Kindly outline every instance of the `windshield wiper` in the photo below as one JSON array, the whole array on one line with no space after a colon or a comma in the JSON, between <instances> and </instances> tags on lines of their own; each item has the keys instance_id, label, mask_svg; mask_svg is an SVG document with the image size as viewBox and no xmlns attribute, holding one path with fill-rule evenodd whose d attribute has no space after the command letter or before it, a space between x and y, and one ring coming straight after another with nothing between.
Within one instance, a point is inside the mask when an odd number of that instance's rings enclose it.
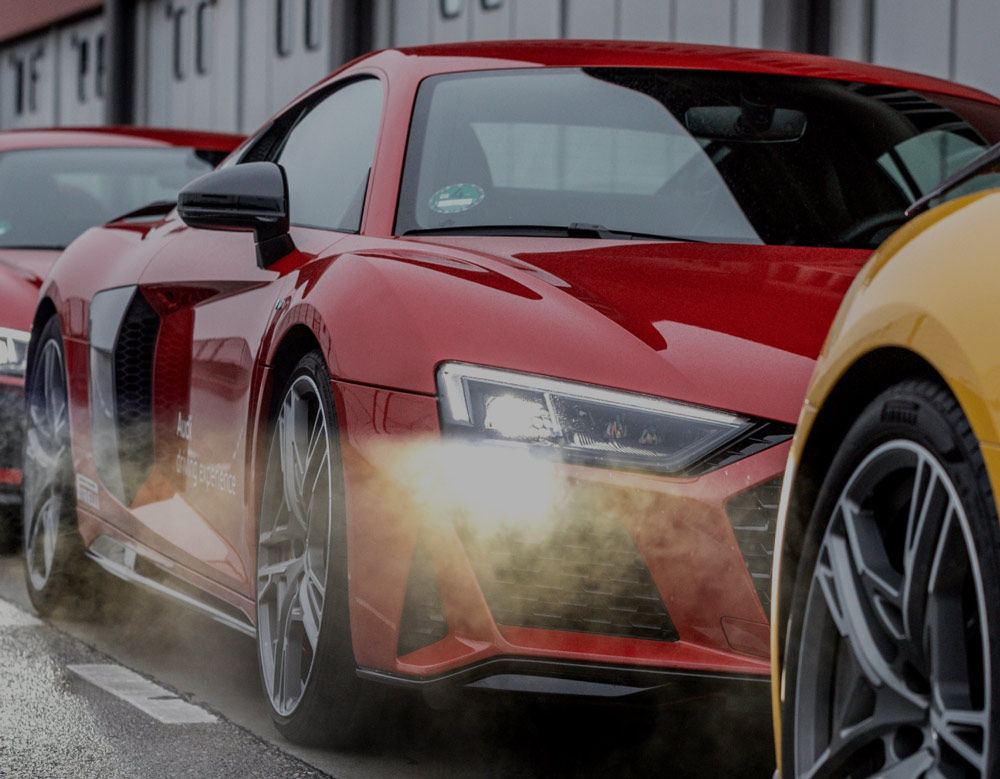
<instances>
[{"instance_id":1,"label":"windshield wiper","mask_svg":"<svg viewBox=\"0 0 1000 779\"><path fill-rule=\"evenodd\" d=\"M551 225L469 225L413 229L404 232L403 236L440 235L485 235L508 236L540 236L607 239L680 241L691 242L705 242L702 240L688 237L609 229L601 225L573 222L567 226Z\"/></svg>"},{"instance_id":2,"label":"windshield wiper","mask_svg":"<svg viewBox=\"0 0 1000 779\"><path fill-rule=\"evenodd\" d=\"M568 230L570 237L594 237L604 239L617 239L640 240L646 239L704 243L704 239L697 239L686 236L680 236L612 229L599 225L574 222L569 225Z\"/></svg>"},{"instance_id":3,"label":"windshield wiper","mask_svg":"<svg viewBox=\"0 0 1000 779\"><path fill-rule=\"evenodd\" d=\"M9 245L0 245L0 250L29 250L34 251L39 250L50 251L61 251L65 249L66 245L44 244L11 244Z\"/></svg>"},{"instance_id":4,"label":"windshield wiper","mask_svg":"<svg viewBox=\"0 0 1000 779\"><path fill-rule=\"evenodd\" d=\"M936 200L977 175L986 172L1000 162L1000 143L996 143L981 153L967 164L945 179L934 188L912 203L904 212L907 217L911 217L928 209L932 201Z\"/></svg>"}]
</instances>

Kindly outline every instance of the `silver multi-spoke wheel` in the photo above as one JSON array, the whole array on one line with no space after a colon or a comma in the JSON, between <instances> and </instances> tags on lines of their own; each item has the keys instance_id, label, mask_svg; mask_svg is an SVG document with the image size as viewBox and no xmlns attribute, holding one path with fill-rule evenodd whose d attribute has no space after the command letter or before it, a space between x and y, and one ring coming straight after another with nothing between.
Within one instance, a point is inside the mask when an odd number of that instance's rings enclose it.
<instances>
[{"instance_id":1,"label":"silver multi-spoke wheel","mask_svg":"<svg viewBox=\"0 0 1000 779\"><path fill-rule=\"evenodd\" d=\"M65 465L69 455L68 410L63 356L59 341L51 337L42 344L38 357L37 372L28 398L24 479L25 513L24 538L28 577L35 590L42 590L51 577L65 507Z\"/></svg>"},{"instance_id":2,"label":"silver multi-spoke wheel","mask_svg":"<svg viewBox=\"0 0 1000 779\"><path fill-rule=\"evenodd\" d=\"M38 346L29 363L26 386L26 415L23 478L24 511L23 534L28 591L34 605L42 613L50 612L59 602L71 597L86 601L92 593L79 577L83 556L75 524L75 499L70 441L69 409L65 363L57 317L52 317L39 333Z\"/></svg>"},{"instance_id":3,"label":"silver multi-spoke wheel","mask_svg":"<svg viewBox=\"0 0 1000 779\"><path fill-rule=\"evenodd\" d=\"M263 681L275 712L288 716L297 708L305 691L318 650L327 585L333 508L331 500L332 468L329 424L316 382L311 376L301 375L288 387L279 409L266 466L260 516L257 570L257 627Z\"/></svg>"},{"instance_id":4,"label":"silver multi-spoke wheel","mask_svg":"<svg viewBox=\"0 0 1000 779\"><path fill-rule=\"evenodd\" d=\"M990 626L995 620L995 583L996 572L983 563L983 527L994 537L996 520L969 506L982 506L969 489L979 471L956 455L967 447L960 433L940 452L941 431L922 436L916 426L914 435L876 441L865 454L846 458L846 479L838 492L831 493L824 511L827 521L818 542L806 593L799 603L801 626L792 674L793 706L784 715L790 718L795 777L867 776L910 777L989 776L995 765L992 724L994 701ZM862 435L878 437L885 415L879 413ZM952 424L961 417L956 405L944 405ZM941 397L926 390L913 396L921 403ZM931 412L911 415L926 422Z\"/></svg>"}]
</instances>

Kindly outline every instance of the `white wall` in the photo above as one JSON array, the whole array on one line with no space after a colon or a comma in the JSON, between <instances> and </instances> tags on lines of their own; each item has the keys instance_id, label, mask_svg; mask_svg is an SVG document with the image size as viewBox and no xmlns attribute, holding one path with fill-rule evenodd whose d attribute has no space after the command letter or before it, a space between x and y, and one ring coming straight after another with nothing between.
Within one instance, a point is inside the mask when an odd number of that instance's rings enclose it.
<instances>
[{"instance_id":1,"label":"white wall","mask_svg":"<svg viewBox=\"0 0 1000 779\"><path fill-rule=\"evenodd\" d=\"M250 131L345 59L345 0L137 0L134 119L137 123ZM374 47L485 39L583 37L680 41L755 47L791 45L793 12L803 0L368 0L373 16ZM831 54L950 77L1000 95L1000 74L993 43L1000 37L1000 0L831 0L830 48ZM105 25L99 15L54 28L0 47L0 127L102 123L105 108L98 75L98 52Z\"/></svg>"},{"instance_id":2,"label":"white wall","mask_svg":"<svg viewBox=\"0 0 1000 779\"><path fill-rule=\"evenodd\" d=\"M53 30L21 41L0 51L0 121L5 128L28 127L55 124L58 120L57 114L56 87L58 75L58 37Z\"/></svg>"},{"instance_id":3,"label":"white wall","mask_svg":"<svg viewBox=\"0 0 1000 779\"><path fill-rule=\"evenodd\" d=\"M831 53L845 58L868 60L884 65L917 71L966 83L1000 96L1000 71L995 53L996 42L1000 33L1000 2L996 0L834 0L832 6Z\"/></svg>"},{"instance_id":4,"label":"white wall","mask_svg":"<svg viewBox=\"0 0 1000 779\"><path fill-rule=\"evenodd\" d=\"M239 92L237 85L241 39L239 0L147 0L138 4L136 30L139 71L135 80L136 119L138 123L161 126L193 126L216 130L232 130L239 127Z\"/></svg>"},{"instance_id":5,"label":"white wall","mask_svg":"<svg viewBox=\"0 0 1000 779\"><path fill-rule=\"evenodd\" d=\"M552 38L561 37L615 39L667 40L760 47L763 36L764 0L484 0L373 0L375 5L375 47L415 45L453 41L513 38Z\"/></svg>"},{"instance_id":6,"label":"white wall","mask_svg":"<svg viewBox=\"0 0 1000 779\"><path fill-rule=\"evenodd\" d=\"M61 27L56 32L57 59L56 120L61 125L99 125L104 124L107 56L105 45L106 38L103 18L99 16L91 19Z\"/></svg>"}]
</instances>

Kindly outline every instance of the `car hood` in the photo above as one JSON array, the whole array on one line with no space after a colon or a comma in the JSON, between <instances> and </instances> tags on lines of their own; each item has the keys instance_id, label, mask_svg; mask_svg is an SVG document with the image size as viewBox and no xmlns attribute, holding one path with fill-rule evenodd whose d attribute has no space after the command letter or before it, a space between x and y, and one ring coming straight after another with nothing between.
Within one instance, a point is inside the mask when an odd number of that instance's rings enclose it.
<instances>
[{"instance_id":1,"label":"car hood","mask_svg":"<svg viewBox=\"0 0 1000 779\"><path fill-rule=\"evenodd\" d=\"M796 420L811 372L837 309L852 280L871 253L865 250L671 242L596 241L478 236L455 238L434 237L433 243L458 251L485 267L533 287L540 281L574 298L636 338L668 364L674 379L666 389L641 377L596 377L602 382L710 405L792 422Z\"/></svg>"},{"instance_id":2,"label":"car hood","mask_svg":"<svg viewBox=\"0 0 1000 779\"><path fill-rule=\"evenodd\" d=\"M31 273L8 264L0 260L0 326L26 331L30 330L38 295L41 279Z\"/></svg>"},{"instance_id":3,"label":"car hood","mask_svg":"<svg viewBox=\"0 0 1000 779\"><path fill-rule=\"evenodd\" d=\"M44 249L10 249L0 248L0 269L5 269L12 272L39 287L56 259L60 256L62 250Z\"/></svg>"}]
</instances>

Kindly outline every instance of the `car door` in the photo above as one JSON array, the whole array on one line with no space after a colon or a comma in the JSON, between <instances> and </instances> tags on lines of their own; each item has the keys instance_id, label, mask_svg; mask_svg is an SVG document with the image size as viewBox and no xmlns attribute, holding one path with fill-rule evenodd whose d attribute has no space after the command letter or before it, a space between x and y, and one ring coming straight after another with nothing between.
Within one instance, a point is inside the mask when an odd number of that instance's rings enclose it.
<instances>
[{"instance_id":1,"label":"car door","mask_svg":"<svg viewBox=\"0 0 1000 779\"><path fill-rule=\"evenodd\" d=\"M117 431L117 468L106 468L101 480L130 509L138 541L204 577L244 594L252 594L253 582L250 566L256 543L248 517L254 500L249 472L250 432L262 369L257 359L260 345L283 301L299 282L300 271L322 250L359 229L381 112L383 89L377 78L367 78L340 85L293 110L292 121L277 120L240 161L274 160L285 169L288 181L290 233L296 249L269 267L259 267L253 234L190 228L175 217L169 235L141 275L137 290L119 292L110 320L119 322L113 362L118 375L112 383L119 421L130 406L146 406Z\"/></svg>"}]
</instances>

